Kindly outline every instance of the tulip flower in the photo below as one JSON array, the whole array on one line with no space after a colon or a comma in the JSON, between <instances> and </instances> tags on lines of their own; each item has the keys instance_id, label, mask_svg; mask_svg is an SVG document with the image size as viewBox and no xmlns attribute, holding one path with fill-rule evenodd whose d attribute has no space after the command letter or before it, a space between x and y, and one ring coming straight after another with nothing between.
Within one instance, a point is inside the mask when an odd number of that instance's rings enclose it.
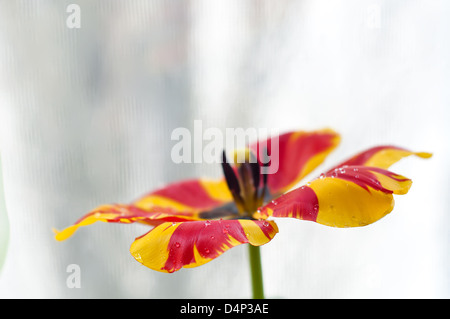
<instances>
[{"instance_id":1,"label":"tulip flower","mask_svg":"<svg viewBox=\"0 0 450 319\"><path fill-rule=\"evenodd\" d=\"M390 213L395 205L393 195L406 194L413 183L410 179L386 170L394 163L407 156L414 155L426 159L432 155L424 152L414 152L394 146L377 146L361 152L327 171L301 187L295 188L306 175L313 171L340 142L339 134L329 129L310 132L289 132L278 136L277 150L272 147L271 138L253 143L244 151L243 162L230 164L224 151L222 159L223 178L216 180L196 179L177 182L152 192L131 203L104 205L93 210L72 225L61 231L55 231L57 240L66 240L80 227L90 225L98 221L125 224L137 222L148 225L151 229L131 244L130 252L135 259L148 268L162 272L172 273L181 269L196 267L207 263L218 257L231 248L243 244L249 244L249 250L254 298L263 298L262 271L259 247L271 241L279 231L274 218L289 218L310 221L333 227L357 227L371 224ZM268 160L262 156L278 150L278 170L272 174L262 174L262 169ZM261 152L262 144L266 149Z\"/></svg>"}]
</instances>

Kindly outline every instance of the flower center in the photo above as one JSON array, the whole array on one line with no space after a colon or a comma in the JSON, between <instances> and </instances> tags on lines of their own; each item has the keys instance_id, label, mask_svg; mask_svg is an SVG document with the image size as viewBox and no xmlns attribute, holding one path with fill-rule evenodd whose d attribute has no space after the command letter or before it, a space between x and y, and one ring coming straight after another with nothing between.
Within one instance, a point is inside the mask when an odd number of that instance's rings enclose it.
<instances>
[{"instance_id":1,"label":"flower center","mask_svg":"<svg viewBox=\"0 0 450 319\"><path fill-rule=\"evenodd\" d=\"M248 149L241 151L235 151L234 156L234 168L229 164L224 150L222 154L222 167L228 187L236 204L239 214L243 217L252 218L252 214L263 204L265 196L268 195L267 186L267 174L261 174L261 166L264 165L259 163L255 155Z\"/></svg>"}]
</instances>

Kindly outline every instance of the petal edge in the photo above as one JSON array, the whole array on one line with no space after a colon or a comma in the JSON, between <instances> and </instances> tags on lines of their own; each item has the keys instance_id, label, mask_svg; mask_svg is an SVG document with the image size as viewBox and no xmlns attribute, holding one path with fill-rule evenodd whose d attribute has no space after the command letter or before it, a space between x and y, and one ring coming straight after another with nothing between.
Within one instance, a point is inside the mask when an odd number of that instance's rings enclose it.
<instances>
[{"instance_id":1,"label":"petal edge","mask_svg":"<svg viewBox=\"0 0 450 319\"><path fill-rule=\"evenodd\" d=\"M270 241L278 231L276 224L272 221L240 220L212 220L210 221L199 221L175 223L163 223L142 236L137 238L130 247L130 252L135 259L147 267L156 271L172 273L182 268L190 268L202 265L216 258L231 248L241 244L248 243L258 246Z\"/></svg>"}]
</instances>

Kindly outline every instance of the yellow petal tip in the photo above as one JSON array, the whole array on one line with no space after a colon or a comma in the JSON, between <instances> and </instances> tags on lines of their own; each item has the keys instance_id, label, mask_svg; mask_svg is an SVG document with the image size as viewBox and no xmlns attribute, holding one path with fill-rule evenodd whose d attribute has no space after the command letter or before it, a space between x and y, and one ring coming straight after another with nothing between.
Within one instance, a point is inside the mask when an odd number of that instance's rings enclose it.
<instances>
[{"instance_id":1,"label":"yellow petal tip","mask_svg":"<svg viewBox=\"0 0 450 319\"><path fill-rule=\"evenodd\" d=\"M416 152L418 153L413 153L417 156L423 158L430 158L434 155L432 153L424 152Z\"/></svg>"}]
</instances>

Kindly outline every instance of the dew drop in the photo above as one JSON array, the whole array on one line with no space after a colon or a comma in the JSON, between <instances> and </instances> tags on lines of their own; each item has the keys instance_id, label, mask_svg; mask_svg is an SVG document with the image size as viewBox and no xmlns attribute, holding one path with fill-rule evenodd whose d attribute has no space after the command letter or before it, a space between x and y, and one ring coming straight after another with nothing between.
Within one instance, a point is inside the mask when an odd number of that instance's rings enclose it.
<instances>
[{"instance_id":1,"label":"dew drop","mask_svg":"<svg viewBox=\"0 0 450 319\"><path fill-rule=\"evenodd\" d=\"M268 227L270 225L269 222L265 221L264 220L263 225L264 227Z\"/></svg>"},{"instance_id":2,"label":"dew drop","mask_svg":"<svg viewBox=\"0 0 450 319\"><path fill-rule=\"evenodd\" d=\"M277 201L273 200L272 199L272 204L276 206L278 203Z\"/></svg>"},{"instance_id":3,"label":"dew drop","mask_svg":"<svg viewBox=\"0 0 450 319\"><path fill-rule=\"evenodd\" d=\"M176 242L175 245L176 248L178 248L182 245L178 242Z\"/></svg>"},{"instance_id":4,"label":"dew drop","mask_svg":"<svg viewBox=\"0 0 450 319\"><path fill-rule=\"evenodd\" d=\"M213 240L216 238L213 236L211 236L210 239Z\"/></svg>"},{"instance_id":5,"label":"dew drop","mask_svg":"<svg viewBox=\"0 0 450 319\"><path fill-rule=\"evenodd\" d=\"M211 221L207 220L208 221L205 221L204 225L207 226L211 225Z\"/></svg>"},{"instance_id":6,"label":"dew drop","mask_svg":"<svg viewBox=\"0 0 450 319\"><path fill-rule=\"evenodd\" d=\"M172 226L176 226L176 222L172 222Z\"/></svg>"},{"instance_id":7,"label":"dew drop","mask_svg":"<svg viewBox=\"0 0 450 319\"><path fill-rule=\"evenodd\" d=\"M320 179L324 179L325 178L325 174L323 173L321 173L319 177Z\"/></svg>"},{"instance_id":8,"label":"dew drop","mask_svg":"<svg viewBox=\"0 0 450 319\"><path fill-rule=\"evenodd\" d=\"M209 249L205 249L205 253L208 254L210 253L210 250Z\"/></svg>"}]
</instances>

